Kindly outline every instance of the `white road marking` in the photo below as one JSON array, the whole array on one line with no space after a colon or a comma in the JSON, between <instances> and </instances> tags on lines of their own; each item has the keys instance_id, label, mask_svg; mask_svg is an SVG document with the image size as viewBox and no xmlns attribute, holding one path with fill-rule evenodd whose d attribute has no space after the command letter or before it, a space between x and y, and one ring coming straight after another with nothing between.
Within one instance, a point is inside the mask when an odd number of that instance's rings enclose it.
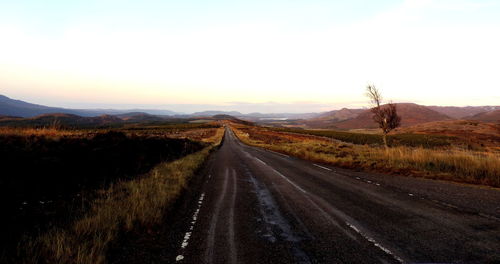
<instances>
[{"instance_id":1,"label":"white road marking","mask_svg":"<svg viewBox=\"0 0 500 264\"><path fill-rule=\"evenodd\" d=\"M275 151L269 150L267 151L280 155L284 157L289 158L289 156Z\"/></svg>"},{"instance_id":2,"label":"white road marking","mask_svg":"<svg viewBox=\"0 0 500 264\"><path fill-rule=\"evenodd\" d=\"M189 226L189 231L186 232L182 242L181 245L181 250L184 250L188 245L188 243L194 229L194 225L196 224L197 218L200 211L201 206L203 202L205 194L203 193L202 193L198 201L198 206L193 215L190 227ZM176 262L182 261L184 258L185 257L181 254L179 254L176 258Z\"/></svg>"},{"instance_id":3,"label":"white road marking","mask_svg":"<svg viewBox=\"0 0 500 264\"><path fill-rule=\"evenodd\" d=\"M304 193L308 193L307 192L292 181L282 174L267 164L261 160L255 157L254 157L255 159L264 165L268 167L272 170L277 174L294 186L296 188L302 192Z\"/></svg>"},{"instance_id":4,"label":"white road marking","mask_svg":"<svg viewBox=\"0 0 500 264\"><path fill-rule=\"evenodd\" d=\"M340 218L344 221L346 225L371 243L383 251L388 254L401 263L405 263L402 259L394 254L388 249L383 246L374 239L368 235L363 232L358 228L354 225L349 222L351 222L350 217L346 215L341 211L340 211L324 201L321 203L325 203L329 205L329 211L333 210L333 214ZM327 215L336 226L340 227L338 223L330 217L328 213L323 210L315 201L313 201L312 197L308 197L312 194L307 194L309 195L304 195L310 202L313 205L321 211L322 213ZM355 238L346 230L347 235L355 240ZM317 202L321 202L321 199L320 200Z\"/></svg>"},{"instance_id":5,"label":"white road marking","mask_svg":"<svg viewBox=\"0 0 500 264\"><path fill-rule=\"evenodd\" d=\"M326 167L316 164L313 163L314 166L324 169L330 171L332 171L332 169Z\"/></svg>"},{"instance_id":6,"label":"white road marking","mask_svg":"<svg viewBox=\"0 0 500 264\"><path fill-rule=\"evenodd\" d=\"M376 241L376 240L365 234L355 226L347 222L346 221L346 225L359 234L364 238L383 251L394 258L396 260L401 263L405 263L404 262L402 259L395 255L388 249L384 247Z\"/></svg>"},{"instance_id":7,"label":"white road marking","mask_svg":"<svg viewBox=\"0 0 500 264\"><path fill-rule=\"evenodd\" d=\"M307 193L307 191L306 191L292 181L288 178L276 170L274 168L270 167L273 171L287 181L295 187L295 188L304 193Z\"/></svg>"},{"instance_id":8,"label":"white road marking","mask_svg":"<svg viewBox=\"0 0 500 264\"><path fill-rule=\"evenodd\" d=\"M346 225L374 245L383 251L387 254L391 256L400 263L405 263L402 259L391 252L390 250L383 246L374 239L364 233L359 229L355 226L346 221ZM267 166L277 174L288 182L297 189L305 194L304 196L318 209L325 215L335 224L337 222L332 218L308 196L306 191L275 169L256 157L253 157L258 161L264 165ZM331 171L331 169L322 166L317 164L312 164L329 171ZM361 180L362 178L356 177L357 180ZM379 183L373 183L379 186ZM246 154L250 157L252 155ZM285 154L277 153L283 155ZM369 183L372 183L370 180ZM270 151L273 152L275 151Z\"/></svg>"},{"instance_id":9,"label":"white road marking","mask_svg":"<svg viewBox=\"0 0 500 264\"><path fill-rule=\"evenodd\" d=\"M267 164L263 161L258 158L254 157L255 159L264 165L268 166L267 165Z\"/></svg>"}]
</instances>

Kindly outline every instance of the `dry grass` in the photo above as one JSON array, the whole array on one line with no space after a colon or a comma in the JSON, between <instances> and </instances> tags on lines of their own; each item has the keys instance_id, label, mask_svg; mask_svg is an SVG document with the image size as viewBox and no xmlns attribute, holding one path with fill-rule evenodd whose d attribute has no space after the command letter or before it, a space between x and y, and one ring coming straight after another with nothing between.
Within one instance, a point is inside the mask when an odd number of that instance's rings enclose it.
<instances>
[{"instance_id":1,"label":"dry grass","mask_svg":"<svg viewBox=\"0 0 500 264\"><path fill-rule=\"evenodd\" d=\"M202 150L175 161L158 165L149 174L135 180L118 182L106 190L102 190L100 197L94 201L89 212L82 217L76 220L67 228L56 228L32 240L23 243L20 247L20 254L25 255L23 263L62 263L97 264L106 262L106 252L110 244L122 230L131 230L135 225L150 226L160 223L166 210L179 196L187 186L189 180L201 166L210 152L215 146L219 145L224 132L222 128L217 130L214 136L205 140L213 144Z\"/></svg>"},{"instance_id":2,"label":"dry grass","mask_svg":"<svg viewBox=\"0 0 500 264\"><path fill-rule=\"evenodd\" d=\"M326 163L342 167L409 175L477 184L481 184L500 187L500 155L496 153L476 152L450 148L446 149L428 149L420 147L409 147L401 146L388 149L364 145L358 145L334 141L328 141L323 138L310 136L306 138L287 133L266 132L259 128L233 125L236 135L244 142L250 145L262 147L312 161Z\"/></svg>"},{"instance_id":3,"label":"dry grass","mask_svg":"<svg viewBox=\"0 0 500 264\"><path fill-rule=\"evenodd\" d=\"M55 128L20 128L4 127L0 127L0 135L5 135L28 136L39 136L54 137L71 136L84 134L80 131L74 130L63 130Z\"/></svg>"},{"instance_id":4,"label":"dry grass","mask_svg":"<svg viewBox=\"0 0 500 264\"><path fill-rule=\"evenodd\" d=\"M399 147L386 150L373 151L374 158L381 157L390 167L401 168L414 168L428 172L441 173L441 175L437 175L436 178L451 180L462 182L475 183L500 187L500 155L491 153L457 150L433 150L418 148L411 148Z\"/></svg>"},{"instance_id":5,"label":"dry grass","mask_svg":"<svg viewBox=\"0 0 500 264\"><path fill-rule=\"evenodd\" d=\"M161 127L144 127L133 129L65 129L54 127L32 128L34 127L0 127L0 136L29 136L53 138L70 137L90 137L100 133L104 133L110 131L118 131L128 135L134 135L152 137L183 138L189 139L195 141L210 142L211 138L217 138L220 134L220 129L218 124L210 124L196 125L180 123L181 124L172 124Z\"/></svg>"}]
</instances>

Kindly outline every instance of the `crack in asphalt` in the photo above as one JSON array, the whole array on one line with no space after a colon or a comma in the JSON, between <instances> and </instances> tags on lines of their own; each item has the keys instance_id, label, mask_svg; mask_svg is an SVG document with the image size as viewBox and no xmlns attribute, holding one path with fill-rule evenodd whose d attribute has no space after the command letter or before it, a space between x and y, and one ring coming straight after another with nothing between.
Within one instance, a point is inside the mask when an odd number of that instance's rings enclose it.
<instances>
[{"instance_id":1,"label":"crack in asphalt","mask_svg":"<svg viewBox=\"0 0 500 264\"><path fill-rule=\"evenodd\" d=\"M274 244L277 240L276 236L279 236L283 240L288 242L292 245L290 249L296 260L296 263L312 263L308 255L301 249L299 244L303 239L302 237L293 232L290 224L281 213L276 202L268 189L258 182L256 178L250 175L250 180L254 187L257 198L258 198L260 211L265 224L266 232L263 236Z\"/></svg>"}]
</instances>

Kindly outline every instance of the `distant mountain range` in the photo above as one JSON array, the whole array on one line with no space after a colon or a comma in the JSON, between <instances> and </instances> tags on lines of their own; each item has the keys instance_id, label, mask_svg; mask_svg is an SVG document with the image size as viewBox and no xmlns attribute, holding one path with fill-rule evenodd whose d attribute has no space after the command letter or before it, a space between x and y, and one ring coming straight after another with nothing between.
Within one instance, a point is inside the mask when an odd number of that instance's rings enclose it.
<instances>
[{"instance_id":1,"label":"distant mountain range","mask_svg":"<svg viewBox=\"0 0 500 264\"><path fill-rule=\"evenodd\" d=\"M166 110L133 109L126 110L106 109L74 109L51 107L29 103L19 100L12 99L2 95L0 95L0 115L6 116L27 117L32 117L44 114L60 113L77 115L86 117L90 117L104 115L115 115L124 114L132 112L142 112L153 115L180 115L180 114L172 111Z\"/></svg>"},{"instance_id":2,"label":"distant mountain range","mask_svg":"<svg viewBox=\"0 0 500 264\"><path fill-rule=\"evenodd\" d=\"M239 112L235 111L223 111L209 110L211 111L196 112L190 115L195 116L204 117L208 116L221 115L240 116L244 115L243 114Z\"/></svg>"},{"instance_id":3,"label":"distant mountain range","mask_svg":"<svg viewBox=\"0 0 500 264\"><path fill-rule=\"evenodd\" d=\"M455 119L466 119L473 116L484 112L488 112L496 110L500 110L500 106L467 106L463 107L447 106L426 106L430 109L439 112L448 116Z\"/></svg>"},{"instance_id":4,"label":"distant mountain range","mask_svg":"<svg viewBox=\"0 0 500 264\"><path fill-rule=\"evenodd\" d=\"M274 125L296 126L310 128L356 129L373 128L377 127L372 118L372 112L368 109L350 109L346 108L322 113L273 113L269 114L257 113L243 114L236 111L218 111L214 110L198 112L191 114L181 114L167 110L156 110L134 109L126 110L104 109L72 109L52 107L28 103L23 101L11 99L5 96L0 95L0 121L3 125L15 122L25 122L31 124L46 124L52 122L59 122L72 125L89 125L94 126L118 123L161 122L185 119L194 119L230 116L248 121ZM473 106L461 107L439 106L426 106L410 103L397 103L398 112L402 118L402 128L430 122L461 119L476 120L487 122L500 122L500 106Z\"/></svg>"},{"instance_id":5,"label":"distant mountain range","mask_svg":"<svg viewBox=\"0 0 500 264\"><path fill-rule=\"evenodd\" d=\"M417 124L452 119L446 115L430 109L430 108L416 104L408 103L400 103L396 104L398 113L401 117L401 126L411 126ZM357 117L339 122L334 125L335 127L343 129L351 129L374 128L378 128L377 124L372 119L373 114L370 110L366 110L361 112Z\"/></svg>"},{"instance_id":6,"label":"distant mountain range","mask_svg":"<svg viewBox=\"0 0 500 264\"><path fill-rule=\"evenodd\" d=\"M317 113L308 113L304 114L286 113L267 114L257 113L245 114L235 111L218 111L214 110L210 111L197 112L192 114L184 114L168 110L144 109L130 109L126 110L106 109L71 109L45 106L26 102L9 98L0 94L0 115L6 116L23 117L33 117L45 114L60 113L77 115L85 117L92 117L104 115L130 116L136 114L145 114L157 116L181 118L202 117L210 117L216 115L230 115L240 118L244 118L250 121L257 121L260 119L271 119L275 118L280 119L284 118L289 119L298 119L309 118L318 115ZM142 116L145 118L151 118L153 117Z\"/></svg>"},{"instance_id":7,"label":"distant mountain range","mask_svg":"<svg viewBox=\"0 0 500 264\"><path fill-rule=\"evenodd\" d=\"M448 120L463 119L484 121L487 122L500 122L500 106L456 107L426 106L410 103L397 103L398 114L402 117L401 127L407 127L425 123ZM303 123L308 127L317 128L356 129L366 129L377 128L377 124L373 121L370 109L343 109L324 113L315 118L307 120Z\"/></svg>"},{"instance_id":8,"label":"distant mountain range","mask_svg":"<svg viewBox=\"0 0 500 264\"><path fill-rule=\"evenodd\" d=\"M323 128L332 127L336 124L345 120L349 120L355 118L367 109L351 109L343 108L339 110L335 110L319 114L318 116L311 118L305 121L305 124L310 127L314 127Z\"/></svg>"},{"instance_id":9,"label":"distant mountain range","mask_svg":"<svg viewBox=\"0 0 500 264\"><path fill-rule=\"evenodd\" d=\"M486 112L479 113L469 118L469 119L473 120L477 120L487 122L500 122L500 109L497 109L499 110L495 110Z\"/></svg>"},{"instance_id":10,"label":"distant mountain range","mask_svg":"<svg viewBox=\"0 0 500 264\"><path fill-rule=\"evenodd\" d=\"M23 117L31 117L44 114L53 113L60 113L77 114L77 111L68 109L60 108L49 107L35 104L28 103L23 101L11 99L5 96L0 95L0 115L8 116Z\"/></svg>"}]
</instances>

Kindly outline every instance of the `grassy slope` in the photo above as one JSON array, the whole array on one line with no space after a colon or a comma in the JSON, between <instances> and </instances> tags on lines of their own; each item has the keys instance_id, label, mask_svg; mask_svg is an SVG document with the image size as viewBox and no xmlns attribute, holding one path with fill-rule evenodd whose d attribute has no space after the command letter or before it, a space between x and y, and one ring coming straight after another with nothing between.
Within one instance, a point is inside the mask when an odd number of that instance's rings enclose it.
<instances>
[{"instance_id":1,"label":"grassy slope","mask_svg":"<svg viewBox=\"0 0 500 264\"><path fill-rule=\"evenodd\" d=\"M435 149L420 147L397 146L387 150L381 147L365 145L348 144L336 141L332 141L327 138L273 131L255 127L241 126L233 126L237 136L244 142L250 145L262 147L312 161L326 163L341 167L409 175L477 184L481 184L500 187L500 155L492 153L466 151L450 148L439 148Z\"/></svg>"},{"instance_id":2,"label":"grassy slope","mask_svg":"<svg viewBox=\"0 0 500 264\"><path fill-rule=\"evenodd\" d=\"M383 137L379 134L371 134L329 130L311 130L287 128L286 129L280 128L272 128L276 131L294 133L319 136L331 138L345 142L356 144L376 144L383 145ZM388 144L392 146L400 146L419 147L432 148L437 147L450 146L456 139L453 137L437 135L431 135L413 134L407 133L409 134L388 135Z\"/></svg>"},{"instance_id":3,"label":"grassy slope","mask_svg":"<svg viewBox=\"0 0 500 264\"><path fill-rule=\"evenodd\" d=\"M56 228L34 239L28 240L20 245L20 254L24 255L24 263L106 263L106 252L110 244L117 236L120 231L132 229L134 225L142 225L147 226L157 224L162 218L164 212L180 195L187 186L189 180L201 166L212 150L220 144L224 131L221 127L212 138L204 140L213 144L200 151L189 155L175 161L158 165L149 173L145 176L135 180L119 182L106 190L101 190L101 196L93 202L91 209L87 214L76 220L68 228Z\"/></svg>"}]
</instances>

